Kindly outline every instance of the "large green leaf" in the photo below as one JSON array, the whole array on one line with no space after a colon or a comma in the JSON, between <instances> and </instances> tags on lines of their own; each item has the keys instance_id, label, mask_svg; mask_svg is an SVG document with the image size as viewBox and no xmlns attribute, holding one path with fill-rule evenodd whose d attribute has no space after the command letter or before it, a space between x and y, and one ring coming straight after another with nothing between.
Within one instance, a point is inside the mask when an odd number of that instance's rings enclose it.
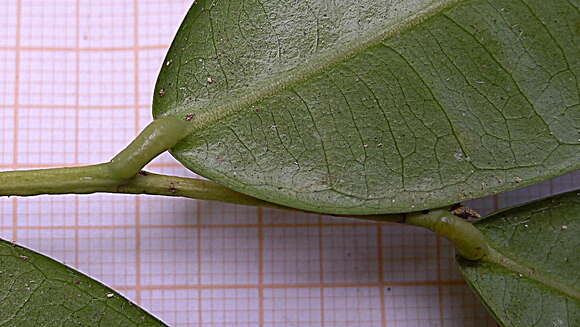
<instances>
[{"instance_id":1,"label":"large green leaf","mask_svg":"<svg viewBox=\"0 0 580 327\"><path fill-rule=\"evenodd\" d=\"M172 150L172 154L188 168L233 189L269 201L306 210L345 214L362 214L404 212L435 207L528 185L580 167L580 104L577 78L580 74L579 0L369 0L349 1L305 0L201 0L190 9L169 51L156 86L153 111L156 118L172 115L190 120L196 130Z\"/></svg>"},{"instance_id":2,"label":"large green leaf","mask_svg":"<svg viewBox=\"0 0 580 327\"><path fill-rule=\"evenodd\" d=\"M580 326L580 191L575 191L504 211L483 220L475 225L483 233L494 253L491 260L476 262L459 260L461 269L468 282L481 298L486 306L503 326L538 326L571 327Z\"/></svg>"},{"instance_id":3,"label":"large green leaf","mask_svg":"<svg viewBox=\"0 0 580 327\"><path fill-rule=\"evenodd\" d=\"M78 272L66 266L40 254L5 241L0 240L0 326L7 327L23 327L30 326L34 327L69 326L104 326L108 327L119 326L167 326L161 322L133 304L114 291Z\"/></svg>"}]
</instances>

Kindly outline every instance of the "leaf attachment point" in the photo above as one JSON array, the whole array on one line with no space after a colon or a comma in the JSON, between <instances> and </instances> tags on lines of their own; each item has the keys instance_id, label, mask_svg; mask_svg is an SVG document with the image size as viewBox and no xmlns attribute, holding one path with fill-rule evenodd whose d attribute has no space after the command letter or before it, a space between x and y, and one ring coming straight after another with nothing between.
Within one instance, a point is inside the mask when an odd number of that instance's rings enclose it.
<instances>
[{"instance_id":1,"label":"leaf attachment point","mask_svg":"<svg viewBox=\"0 0 580 327\"><path fill-rule=\"evenodd\" d=\"M407 215L405 221L408 224L427 228L444 237L451 241L457 250L459 255L464 258L470 260L479 260L489 254L489 249L486 241L481 232L470 223L459 217L454 215L447 209L437 209L424 213L412 213Z\"/></svg>"}]
</instances>

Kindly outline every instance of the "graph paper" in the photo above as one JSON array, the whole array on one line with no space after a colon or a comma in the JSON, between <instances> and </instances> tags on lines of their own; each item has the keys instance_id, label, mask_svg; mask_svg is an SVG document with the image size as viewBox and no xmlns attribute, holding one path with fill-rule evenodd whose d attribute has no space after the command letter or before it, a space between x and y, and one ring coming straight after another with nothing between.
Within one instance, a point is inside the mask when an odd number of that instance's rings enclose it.
<instances>
[{"instance_id":1,"label":"graph paper","mask_svg":"<svg viewBox=\"0 0 580 327\"><path fill-rule=\"evenodd\" d=\"M0 199L0 237L32 248L80 270L110 286L172 326L342 326L346 327L495 326L493 321L463 281L454 263L452 248L445 240L418 228L326 217L318 215L152 196L84 195ZM0 170L70 166L107 161L152 120L150 111L153 87L164 56L175 33L192 0L4 0L0 4ZM580 186L580 173L575 172L530 188L469 202L482 213ZM182 167L168 155L163 155L148 166L148 170L182 176L196 176Z\"/></svg>"}]
</instances>

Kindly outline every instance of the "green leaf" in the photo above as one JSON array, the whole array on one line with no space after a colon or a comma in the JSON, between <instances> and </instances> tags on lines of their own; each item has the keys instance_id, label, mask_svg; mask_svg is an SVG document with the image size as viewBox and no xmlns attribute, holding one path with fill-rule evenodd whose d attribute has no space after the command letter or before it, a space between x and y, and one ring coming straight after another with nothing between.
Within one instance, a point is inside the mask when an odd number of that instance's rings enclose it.
<instances>
[{"instance_id":1,"label":"green leaf","mask_svg":"<svg viewBox=\"0 0 580 327\"><path fill-rule=\"evenodd\" d=\"M102 284L70 268L47 257L0 239L0 326L13 327L40 326L45 327L58 326L167 326L161 322Z\"/></svg>"},{"instance_id":2,"label":"green leaf","mask_svg":"<svg viewBox=\"0 0 580 327\"><path fill-rule=\"evenodd\" d=\"M475 224L488 241L493 253L491 257L479 262L459 260L460 267L469 284L482 299L484 304L502 326L540 326L569 327L580 326L580 190L534 202L493 215Z\"/></svg>"},{"instance_id":3,"label":"green leaf","mask_svg":"<svg viewBox=\"0 0 580 327\"><path fill-rule=\"evenodd\" d=\"M171 115L191 121L193 132L172 150L172 154L189 169L240 192L272 202L305 210L342 214L368 214L406 212L442 206L527 185L580 168L580 107L578 80L580 73L579 0L460 0L265 1L201 0L190 9L167 55L156 86L153 113L156 118Z\"/></svg>"}]
</instances>

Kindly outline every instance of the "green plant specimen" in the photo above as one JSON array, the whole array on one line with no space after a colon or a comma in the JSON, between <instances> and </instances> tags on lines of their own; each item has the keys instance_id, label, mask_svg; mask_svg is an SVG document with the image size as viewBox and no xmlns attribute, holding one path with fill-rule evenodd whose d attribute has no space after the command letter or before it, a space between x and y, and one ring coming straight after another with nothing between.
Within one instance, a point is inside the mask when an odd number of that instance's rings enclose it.
<instances>
[{"instance_id":1,"label":"green plant specimen","mask_svg":"<svg viewBox=\"0 0 580 327\"><path fill-rule=\"evenodd\" d=\"M80 273L69 268L64 265L42 255L0 239L0 325L13 327L44 326L145 326L149 327L165 325L122 297L116 292Z\"/></svg>"},{"instance_id":2,"label":"green plant specimen","mask_svg":"<svg viewBox=\"0 0 580 327\"><path fill-rule=\"evenodd\" d=\"M449 212L452 204L529 185L580 168L580 100L578 82L580 71L580 0L482 0L300 1L228 1L202 0L191 7L167 55L154 91L153 122L124 150L107 163L92 166L0 173L0 196L105 192L178 196L250 205L293 209L360 218L398 222L427 227L451 240L457 249L464 275L502 326L521 326L533 323L573 326L580 324L577 247L580 212L577 192L498 213L474 225ZM140 169L166 149L187 168L212 180L206 181L153 174ZM535 227L524 230L511 223L527 216ZM533 242L544 251L525 251ZM541 298L536 307L522 304ZM507 296L522 305L509 306Z\"/></svg>"},{"instance_id":3,"label":"green plant specimen","mask_svg":"<svg viewBox=\"0 0 580 327\"><path fill-rule=\"evenodd\" d=\"M484 236L489 248L488 255L475 262L459 258L460 267L467 281L482 299L484 303L502 326L580 326L580 286L579 282L580 260L579 242L580 238L580 192L574 191L497 213L475 224Z\"/></svg>"}]
</instances>

